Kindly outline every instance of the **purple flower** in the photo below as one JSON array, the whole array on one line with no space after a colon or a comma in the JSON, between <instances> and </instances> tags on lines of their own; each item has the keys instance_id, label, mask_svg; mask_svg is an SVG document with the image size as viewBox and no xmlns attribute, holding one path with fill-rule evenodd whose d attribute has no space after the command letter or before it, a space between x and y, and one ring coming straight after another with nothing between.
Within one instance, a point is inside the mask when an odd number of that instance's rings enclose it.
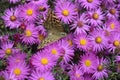
<instances>
[{"instance_id":1,"label":"purple flower","mask_svg":"<svg viewBox=\"0 0 120 80\"><path fill-rule=\"evenodd\" d=\"M85 73L94 73L97 66L97 60L95 55L93 54L95 53L86 53L85 55L81 56L80 65L81 70Z\"/></svg>"},{"instance_id":2,"label":"purple flower","mask_svg":"<svg viewBox=\"0 0 120 80\"><path fill-rule=\"evenodd\" d=\"M94 26L98 26L103 24L103 21L101 20L104 20L104 16L103 13L100 8L98 10L94 11L92 11L88 12L89 17L88 20L89 20L88 23Z\"/></svg>"},{"instance_id":3,"label":"purple flower","mask_svg":"<svg viewBox=\"0 0 120 80\"><path fill-rule=\"evenodd\" d=\"M44 4L42 3L47 3L48 0L27 0L36 5Z\"/></svg>"},{"instance_id":4,"label":"purple flower","mask_svg":"<svg viewBox=\"0 0 120 80\"><path fill-rule=\"evenodd\" d=\"M78 49L79 47L79 49L84 51L88 51L92 48L91 47L90 41L87 35L85 34L77 34L79 35L75 35L74 42L76 45Z\"/></svg>"},{"instance_id":5,"label":"purple flower","mask_svg":"<svg viewBox=\"0 0 120 80\"><path fill-rule=\"evenodd\" d=\"M38 32L37 27L34 27L34 25L31 24L27 25L27 26L24 32L21 37L23 43L30 44L31 45L36 43L37 41L38 36Z\"/></svg>"},{"instance_id":6,"label":"purple flower","mask_svg":"<svg viewBox=\"0 0 120 80\"><path fill-rule=\"evenodd\" d=\"M7 28L8 27L11 29L18 28L20 25L19 18L18 17L19 13L19 9L18 8L14 8L14 10L12 7L11 9L7 9L4 13L4 16L2 16L3 19Z\"/></svg>"},{"instance_id":7,"label":"purple flower","mask_svg":"<svg viewBox=\"0 0 120 80\"><path fill-rule=\"evenodd\" d=\"M105 31L104 33L103 29L97 29L99 30L94 30L91 34L90 32L89 39L92 45L93 51L97 52L102 50L106 49L106 48L108 45L108 39L105 35Z\"/></svg>"},{"instance_id":8,"label":"purple flower","mask_svg":"<svg viewBox=\"0 0 120 80\"><path fill-rule=\"evenodd\" d=\"M108 47L109 51L112 51L114 53L116 49L120 47L120 34L119 36L120 33L115 32L111 32L111 35L109 37L109 46Z\"/></svg>"},{"instance_id":9,"label":"purple flower","mask_svg":"<svg viewBox=\"0 0 120 80\"><path fill-rule=\"evenodd\" d=\"M31 3L27 3L29 4L25 4L21 6L19 6L20 12L20 13L19 17L23 19L24 20L25 20L29 23L31 23L32 21L32 24L34 20L35 22L35 18L36 19L38 14L36 9L36 5L35 5ZM31 7L31 5L32 5L32 6Z\"/></svg>"},{"instance_id":10,"label":"purple flower","mask_svg":"<svg viewBox=\"0 0 120 80\"><path fill-rule=\"evenodd\" d=\"M45 51L40 51L42 52L39 52L31 57L31 62L32 64L36 69L42 71L40 72L44 72L50 70L55 66L57 61L54 57L53 55L49 54Z\"/></svg>"},{"instance_id":11,"label":"purple flower","mask_svg":"<svg viewBox=\"0 0 120 80\"><path fill-rule=\"evenodd\" d=\"M106 59L100 58L102 59L97 59L97 63L98 65L96 69L94 74L93 74L92 78L96 80L99 79L103 79L108 77L108 71L106 67L107 64L108 66L108 61Z\"/></svg>"},{"instance_id":12,"label":"purple flower","mask_svg":"<svg viewBox=\"0 0 120 80\"><path fill-rule=\"evenodd\" d=\"M17 79L18 80L23 80L28 77L29 71L28 65L27 67L24 63L18 63L20 64L15 65L17 64L13 64L9 66L7 66L7 68L8 72L12 72L12 74L14 74Z\"/></svg>"},{"instance_id":13,"label":"purple flower","mask_svg":"<svg viewBox=\"0 0 120 80\"><path fill-rule=\"evenodd\" d=\"M81 69L77 66L74 66L72 70L69 71L70 80L84 80L83 74L84 74Z\"/></svg>"},{"instance_id":14,"label":"purple flower","mask_svg":"<svg viewBox=\"0 0 120 80\"><path fill-rule=\"evenodd\" d=\"M14 4L20 1L21 0L7 0L11 3L15 3Z\"/></svg>"},{"instance_id":15,"label":"purple flower","mask_svg":"<svg viewBox=\"0 0 120 80\"><path fill-rule=\"evenodd\" d=\"M0 58L8 57L9 56L15 53L16 49L14 48L13 47L14 44L11 42L4 42L6 43L2 43L1 48L3 49L0 49Z\"/></svg>"},{"instance_id":16,"label":"purple flower","mask_svg":"<svg viewBox=\"0 0 120 80\"><path fill-rule=\"evenodd\" d=\"M74 6L71 2L67 1L62 1L64 2L60 1L62 2L56 3L55 10L56 15L59 19L65 23L69 24L71 22L76 19L77 15L77 11L74 10L76 9L75 4Z\"/></svg>"},{"instance_id":17,"label":"purple flower","mask_svg":"<svg viewBox=\"0 0 120 80\"><path fill-rule=\"evenodd\" d=\"M69 44L65 41L67 40L63 39L58 42L59 46L61 46L61 50L62 50L61 54L60 54L63 59L63 62L68 63L70 60L71 62L72 57L74 56L74 52L73 48L69 46Z\"/></svg>"},{"instance_id":18,"label":"purple flower","mask_svg":"<svg viewBox=\"0 0 120 80\"><path fill-rule=\"evenodd\" d=\"M78 0L78 1L81 5L82 7L87 9L88 10L94 10L98 9L99 6L101 2L100 0Z\"/></svg>"},{"instance_id":19,"label":"purple flower","mask_svg":"<svg viewBox=\"0 0 120 80\"><path fill-rule=\"evenodd\" d=\"M55 80L55 79L52 73L47 71L44 73L39 72L41 71L33 71L30 77L30 80Z\"/></svg>"},{"instance_id":20,"label":"purple flower","mask_svg":"<svg viewBox=\"0 0 120 80\"><path fill-rule=\"evenodd\" d=\"M84 12L81 16L80 14L80 18L79 16L78 19L73 22L75 23L71 25L71 30L75 29L75 32L73 33L77 34L86 33L86 31L89 31L89 27L91 27L87 25L88 21L86 18Z\"/></svg>"}]
</instances>

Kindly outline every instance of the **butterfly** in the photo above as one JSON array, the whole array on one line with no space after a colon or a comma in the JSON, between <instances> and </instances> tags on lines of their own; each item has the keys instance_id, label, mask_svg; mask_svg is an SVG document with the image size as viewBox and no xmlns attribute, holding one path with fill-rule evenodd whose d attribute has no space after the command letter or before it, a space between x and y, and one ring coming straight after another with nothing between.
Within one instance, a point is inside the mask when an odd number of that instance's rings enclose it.
<instances>
[{"instance_id":1,"label":"butterfly","mask_svg":"<svg viewBox=\"0 0 120 80\"><path fill-rule=\"evenodd\" d=\"M66 34L64 30L64 28L61 22L57 17L52 9L49 9L48 12L46 20L43 22L43 24L47 30L48 31L48 35L41 43L38 48L38 49L43 48L43 47L48 45L49 44L58 40L66 36Z\"/></svg>"}]
</instances>

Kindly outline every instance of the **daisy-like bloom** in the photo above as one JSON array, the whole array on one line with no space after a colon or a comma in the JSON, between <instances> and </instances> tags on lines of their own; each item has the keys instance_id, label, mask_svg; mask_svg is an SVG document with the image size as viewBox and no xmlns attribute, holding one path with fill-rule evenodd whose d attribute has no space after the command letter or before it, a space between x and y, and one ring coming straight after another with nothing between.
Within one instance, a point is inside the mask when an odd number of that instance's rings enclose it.
<instances>
[{"instance_id":1,"label":"daisy-like bloom","mask_svg":"<svg viewBox=\"0 0 120 80\"><path fill-rule=\"evenodd\" d=\"M37 9L40 14L41 14L40 16L41 20L42 18L45 19L46 19L48 13L49 7L50 6L46 3L42 4L41 4L37 6Z\"/></svg>"},{"instance_id":2,"label":"daisy-like bloom","mask_svg":"<svg viewBox=\"0 0 120 80\"><path fill-rule=\"evenodd\" d=\"M30 80L55 80L54 76L53 76L52 72L47 71L44 73L40 73L42 72L35 70L37 71L33 71L30 77Z\"/></svg>"},{"instance_id":3,"label":"daisy-like bloom","mask_svg":"<svg viewBox=\"0 0 120 80\"><path fill-rule=\"evenodd\" d=\"M14 4L20 1L21 0L7 0L11 3L15 3Z\"/></svg>"},{"instance_id":4,"label":"daisy-like bloom","mask_svg":"<svg viewBox=\"0 0 120 80\"><path fill-rule=\"evenodd\" d=\"M117 7L116 7L114 3L114 6L110 6L108 7L108 11L105 11L108 13L106 13L108 18L114 18L118 19L119 15L119 11Z\"/></svg>"},{"instance_id":5,"label":"daisy-like bloom","mask_svg":"<svg viewBox=\"0 0 120 80\"><path fill-rule=\"evenodd\" d=\"M77 34L79 35L75 35L74 42L76 44L77 48L79 48L81 50L86 51L90 50L91 46L90 41L87 35L85 34Z\"/></svg>"},{"instance_id":6,"label":"daisy-like bloom","mask_svg":"<svg viewBox=\"0 0 120 80\"><path fill-rule=\"evenodd\" d=\"M97 59L97 63L98 65L96 69L94 74L93 74L92 78L96 80L101 79L107 78L108 76L108 71L106 67L107 64L108 66L108 63L106 59L100 58L102 59Z\"/></svg>"},{"instance_id":7,"label":"daisy-like bloom","mask_svg":"<svg viewBox=\"0 0 120 80\"><path fill-rule=\"evenodd\" d=\"M19 80L14 76L16 75L11 72L9 72L5 70L6 71L1 72L0 76L0 80Z\"/></svg>"},{"instance_id":8,"label":"daisy-like bloom","mask_svg":"<svg viewBox=\"0 0 120 80\"><path fill-rule=\"evenodd\" d=\"M28 66L25 65L25 63L18 63L20 64L15 65L17 64L13 64L9 66L7 66L7 68L8 72L12 72L12 74L14 74L17 79L18 80L25 80L23 79L27 78L28 74L29 74L29 70Z\"/></svg>"},{"instance_id":9,"label":"daisy-like bloom","mask_svg":"<svg viewBox=\"0 0 120 80\"><path fill-rule=\"evenodd\" d=\"M107 9L107 7L115 5L114 2L117 0L102 0L102 2L105 6Z\"/></svg>"},{"instance_id":10,"label":"daisy-like bloom","mask_svg":"<svg viewBox=\"0 0 120 80\"><path fill-rule=\"evenodd\" d=\"M6 43L2 43L1 47L2 49L0 51L0 58L7 57L13 54L14 54L15 50L13 47L14 43L13 45L13 42L4 42Z\"/></svg>"},{"instance_id":11,"label":"daisy-like bloom","mask_svg":"<svg viewBox=\"0 0 120 80\"><path fill-rule=\"evenodd\" d=\"M85 73L94 73L97 66L97 60L95 55L93 54L95 53L86 53L86 54L82 56L80 62L80 66L81 70Z\"/></svg>"},{"instance_id":12,"label":"daisy-like bloom","mask_svg":"<svg viewBox=\"0 0 120 80\"><path fill-rule=\"evenodd\" d=\"M27 0L34 4L39 5L45 3L47 3L48 0Z\"/></svg>"},{"instance_id":13,"label":"daisy-like bloom","mask_svg":"<svg viewBox=\"0 0 120 80\"><path fill-rule=\"evenodd\" d=\"M115 18L110 18L110 19L106 21L105 26L105 30L107 30L109 32L113 31L117 31L120 30L120 25L118 21L119 20L113 19Z\"/></svg>"},{"instance_id":14,"label":"daisy-like bloom","mask_svg":"<svg viewBox=\"0 0 120 80\"><path fill-rule=\"evenodd\" d=\"M116 49L120 47L120 34L119 36L120 33L116 32L111 32L111 35L109 37L109 46L108 47L109 51L112 51L114 53Z\"/></svg>"},{"instance_id":15,"label":"daisy-like bloom","mask_svg":"<svg viewBox=\"0 0 120 80\"><path fill-rule=\"evenodd\" d=\"M99 1L101 0L78 0L82 7L86 8L88 10L94 10L98 8L101 2Z\"/></svg>"},{"instance_id":16,"label":"daisy-like bloom","mask_svg":"<svg viewBox=\"0 0 120 80\"><path fill-rule=\"evenodd\" d=\"M96 52L102 51L102 50L106 49L107 45L108 45L108 41L107 37L106 37L104 32L103 29L98 29L100 30L94 30L91 34L90 32L89 39L92 45L93 50L92 48L92 50Z\"/></svg>"},{"instance_id":17,"label":"daisy-like bloom","mask_svg":"<svg viewBox=\"0 0 120 80\"><path fill-rule=\"evenodd\" d=\"M79 67L78 66L74 66L72 70L69 71L70 80L84 80L83 73Z\"/></svg>"},{"instance_id":18,"label":"daisy-like bloom","mask_svg":"<svg viewBox=\"0 0 120 80\"><path fill-rule=\"evenodd\" d=\"M56 15L59 19L65 23L69 24L71 22L76 19L76 18L78 14L76 10L76 6L71 3L72 2L66 1L62 2L61 0L61 2L57 2L55 7L55 11Z\"/></svg>"},{"instance_id":19,"label":"daisy-like bloom","mask_svg":"<svg viewBox=\"0 0 120 80\"><path fill-rule=\"evenodd\" d=\"M91 27L87 25L88 21L86 18L84 12L81 16L80 14L80 18L79 16L78 19L74 21L74 24L72 24L71 29L71 30L75 29L75 32L73 33L77 34L86 33L86 31L89 31L89 27Z\"/></svg>"},{"instance_id":20,"label":"daisy-like bloom","mask_svg":"<svg viewBox=\"0 0 120 80\"><path fill-rule=\"evenodd\" d=\"M25 62L26 54L24 53L18 52L13 55L9 57L8 57L7 61L8 59L8 64L10 65L15 64L24 63Z\"/></svg>"},{"instance_id":21,"label":"daisy-like bloom","mask_svg":"<svg viewBox=\"0 0 120 80\"><path fill-rule=\"evenodd\" d=\"M7 27L9 27L11 29L18 28L20 24L18 16L19 15L19 11L18 8L14 8L14 10L12 7L11 9L7 9L4 13L3 17L2 15L2 19L3 19L6 26Z\"/></svg>"},{"instance_id":22,"label":"daisy-like bloom","mask_svg":"<svg viewBox=\"0 0 120 80\"><path fill-rule=\"evenodd\" d=\"M89 11L88 14L89 16L88 21L89 19L88 23L94 26L98 26L103 24L102 20L104 20L104 16L103 13L100 8L98 10L94 11Z\"/></svg>"},{"instance_id":23,"label":"daisy-like bloom","mask_svg":"<svg viewBox=\"0 0 120 80\"><path fill-rule=\"evenodd\" d=\"M67 62L71 61L72 57L74 56L74 52L73 48L69 46L69 45L66 41L65 39L61 39L58 43L58 44L61 48L62 51L61 54L60 54L63 59L62 61L66 63L69 63Z\"/></svg>"},{"instance_id":24,"label":"daisy-like bloom","mask_svg":"<svg viewBox=\"0 0 120 80\"><path fill-rule=\"evenodd\" d=\"M61 47L59 46L57 42L55 42L51 44L46 47L45 48L46 51L51 54L56 58L58 59L60 56L61 51Z\"/></svg>"},{"instance_id":25,"label":"daisy-like bloom","mask_svg":"<svg viewBox=\"0 0 120 80\"><path fill-rule=\"evenodd\" d=\"M0 44L1 46L3 42L4 43L8 41L9 41L9 36L7 35L2 35L4 36L0 36Z\"/></svg>"},{"instance_id":26,"label":"daisy-like bloom","mask_svg":"<svg viewBox=\"0 0 120 80\"><path fill-rule=\"evenodd\" d=\"M41 70L39 71L44 72L50 70L55 66L57 61L54 56L50 54L45 51L40 51L42 52L39 52L32 57L31 60L32 65L38 70Z\"/></svg>"},{"instance_id":27,"label":"daisy-like bloom","mask_svg":"<svg viewBox=\"0 0 120 80\"><path fill-rule=\"evenodd\" d=\"M40 25L37 27L38 33L38 38L37 42L39 43L43 40L44 40L47 35L47 32L45 28L43 28L45 27Z\"/></svg>"},{"instance_id":28,"label":"daisy-like bloom","mask_svg":"<svg viewBox=\"0 0 120 80\"><path fill-rule=\"evenodd\" d=\"M31 3L27 3L29 4L24 4L24 5L19 7L20 9L20 14L22 14L18 16L23 19L24 20L25 20L30 23L34 21L36 20L34 19L36 19L38 14L36 9L36 5L35 5ZM31 5L32 5L32 6L31 7Z\"/></svg>"},{"instance_id":29,"label":"daisy-like bloom","mask_svg":"<svg viewBox=\"0 0 120 80\"><path fill-rule=\"evenodd\" d=\"M37 27L33 27L35 26L31 24L29 25L27 25L26 30L25 28L24 32L21 37L23 43L30 44L31 45L36 43L37 41L38 36L38 32Z\"/></svg>"}]
</instances>

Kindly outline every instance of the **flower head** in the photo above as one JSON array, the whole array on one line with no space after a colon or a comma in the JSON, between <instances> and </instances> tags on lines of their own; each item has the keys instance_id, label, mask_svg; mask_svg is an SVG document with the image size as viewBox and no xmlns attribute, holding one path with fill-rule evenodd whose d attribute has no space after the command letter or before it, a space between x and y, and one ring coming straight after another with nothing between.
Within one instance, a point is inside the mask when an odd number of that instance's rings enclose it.
<instances>
[{"instance_id":1,"label":"flower head","mask_svg":"<svg viewBox=\"0 0 120 80\"><path fill-rule=\"evenodd\" d=\"M77 16L77 11L74 10L76 9L75 5L74 5L70 2L67 1L63 2L61 1L60 3L56 3L55 10L56 16L62 21L66 23L69 23L73 21L73 19L74 21Z\"/></svg>"},{"instance_id":2,"label":"flower head","mask_svg":"<svg viewBox=\"0 0 120 80\"><path fill-rule=\"evenodd\" d=\"M5 10L4 15L2 17L5 23L6 27L9 27L11 29L18 28L20 26L20 22L18 17L19 13L19 12L18 8L13 8L15 9L12 8L10 9Z\"/></svg>"}]
</instances>

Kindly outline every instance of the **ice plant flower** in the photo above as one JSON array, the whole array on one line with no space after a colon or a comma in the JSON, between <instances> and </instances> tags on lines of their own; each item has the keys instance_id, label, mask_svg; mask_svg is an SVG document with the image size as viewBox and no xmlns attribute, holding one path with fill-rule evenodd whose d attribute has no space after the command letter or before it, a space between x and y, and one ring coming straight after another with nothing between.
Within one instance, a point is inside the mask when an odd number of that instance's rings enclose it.
<instances>
[{"instance_id":1,"label":"ice plant flower","mask_svg":"<svg viewBox=\"0 0 120 80\"><path fill-rule=\"evenodd\" d=\"M90 32L89 39L92 45L93 50L92 48L92 50L96 52L102 51L102 50L106 49L106 48L108 44L108 38L106 37L104 32L103 29L97 29L99 30L94 30L91 34Z\"/></svg>"},{"instance_id":2,"label":"ice plant flower","mask_svg":"<svg viewBox=\"0 0 120 80\"><path fill-rule=\"evenodd\" d=\"M71 22L76 19L77 15L77 11L74 9L76 9L75 5L74 5L70 2L69 1L65 1L63 4L62 0L60 3L56 3L55 10L56 15L59 19L65 23L69 24Z\"/></svg>"},{"instance_id":3,"label":"ice plant flower","mask_svg":"<svg viewBox=\"0 0 120 80\"><path fill-rule=\"evenodd\" d=\"M41 52L37 52L37 54L33 55L31 58L31 62L32 64L36 69L42 71L40 72L44 72L50 70L55 66L57 61L54 57L54 56L46 52L42 51Z\"/></svg>"},{"instance_id":4,"label":"ice plant flower","mask_svg":"<svg viewBox=\"0 0 120 80\"><path fill-rule=\"evenodd\" d=\"M29 25L27 25L26 30L25 28L24 32L21 37L23 43L33 45L31 44L35 44L37 41L38 36L38 32L37 27L33 27L35 26L31 24Z\"/></svg>"},{"instance_id":5,"label":"ice plant flower","mask_svg":"<svg viewBox=\"0 0 120 80\"><path fill-rule=\"evenodd\" d=\"M91 47L90 41L87 35L85 34L77 34L79 35L75 35L74 40L75 45L76 43L77 48L79 48L81 50L85 51L89 51Z\"/></svg>"},{"instance_id":6,"label":"ice plant flower","mask_svg":"<svg viewBox=\"0 0 120 80\"><path fill-rule=\"evenodd\" d=\"M82 7L87 9L88 10L94 10L98 9L99 6L101 2L98 0L78 0L78 1L81 5Z\"/></svg>"},{"instance_id":7,"label":"ice plant flower","mask_svg":"<svg viewBox=\"0 0 120 80\"><path fill-rule=\"evenodd\" d=\"M96 53L89 53L91 52L84 54L86 55L81 56L80 64L79 64L81 69L83 72L84 73L94 73L97 66L97 60L95 55L94 54Z\"/></svg>"},{"instance_id":8,"label":"ice plant flower","mask_svg":"<svg viewBox=\"0 0 120 80\"><path fill-rule=\"evenodd\" d=\"M99 79L103 79L108 77L108 71L106 67L107 64L108 66L108 61L106 59L100 58L102 59L97 59L97 63L98 65L95 71L95 72L92 77L94 77L92 78L96 80Z\"/></svg>"},{"instance_id":9,"label":"ice plant flower","mask_svg":"<svg viewBox=\"0 0 120 80\"><path fill-rule=\"evenodd\" d=\"M54 76L53 76L52 72L47 71L44 73L39 72L41 71L33 71L30 77L30 80L55 80Z\"/></svg>"},{"instance_id":10,"label":"ice plant flower","mask_svg":"<svg viewBox=\"0 0 120 80\"><path fill-rule=\"evenodd\" d=\"M103 24L104 16L102 10L100 8L95 11L89 11L88 14L89 16L88 21L89 19L88 23L94 26L98 26Z\"/></svg>"},{"instance_id":11,"label":"ice plant flower","mask_svg":"<svg viewBox=\"0 0 120 80\"><path fill-rule=\"evenodd\" d=\"M26 77L27 79L27 77L29 73L28 71L29 71L28 65L27 67L25 64L26 63L18 63L20 64L15 65L17 64L13 64L9 66L7 66L7 68L8 72L12 72L18 80L21 79L19 80L24 80Z\"/></svg>"},{"instance_id":12,"label":"ice plant flower","mask_svg":"<svg viewBox=\"0 0 120 80\"><path fill-rule=\"evenodd\" d=\"M2 19L3 19L6 26L7 27L9 27L11 29L18 28L20 26L20 22L18 17L19 13L20 10L17 8L11 8L6 10L5 11L3 17L2 15Z\"/></svg>"},{"instance_id":13,"label":"ice plant flower","mask_svg":"<svg viewBox=\"0 0 120 80\"><path fill-rule=\"evenodd\" d=\"M71 30L75 29L75 32L73 33L77 34L86 33L86 31L89 31L89 27L91 26L87 25L88 21L86 18L84 12L81 16L80 14L80 17L76 18L78 19L73 22L75 23L71 25Z\"/></svg>"},{"instance_id":14,"label":"ice plant flower","mask_svg":"<svg viewBox=\"0 0 120 80\"><path fill-rule=\"evenodd\" d=\"M30 23L36 20L38 14L36 9L36 5L32 4L33 3L27 3L29 4L25 4L21 6L19 6L21 16L20 14L19 17L23 19L24 20L25 20ZM32 6L31 7L31 5L32 5Z\"/></svg>"}]
</instances>

